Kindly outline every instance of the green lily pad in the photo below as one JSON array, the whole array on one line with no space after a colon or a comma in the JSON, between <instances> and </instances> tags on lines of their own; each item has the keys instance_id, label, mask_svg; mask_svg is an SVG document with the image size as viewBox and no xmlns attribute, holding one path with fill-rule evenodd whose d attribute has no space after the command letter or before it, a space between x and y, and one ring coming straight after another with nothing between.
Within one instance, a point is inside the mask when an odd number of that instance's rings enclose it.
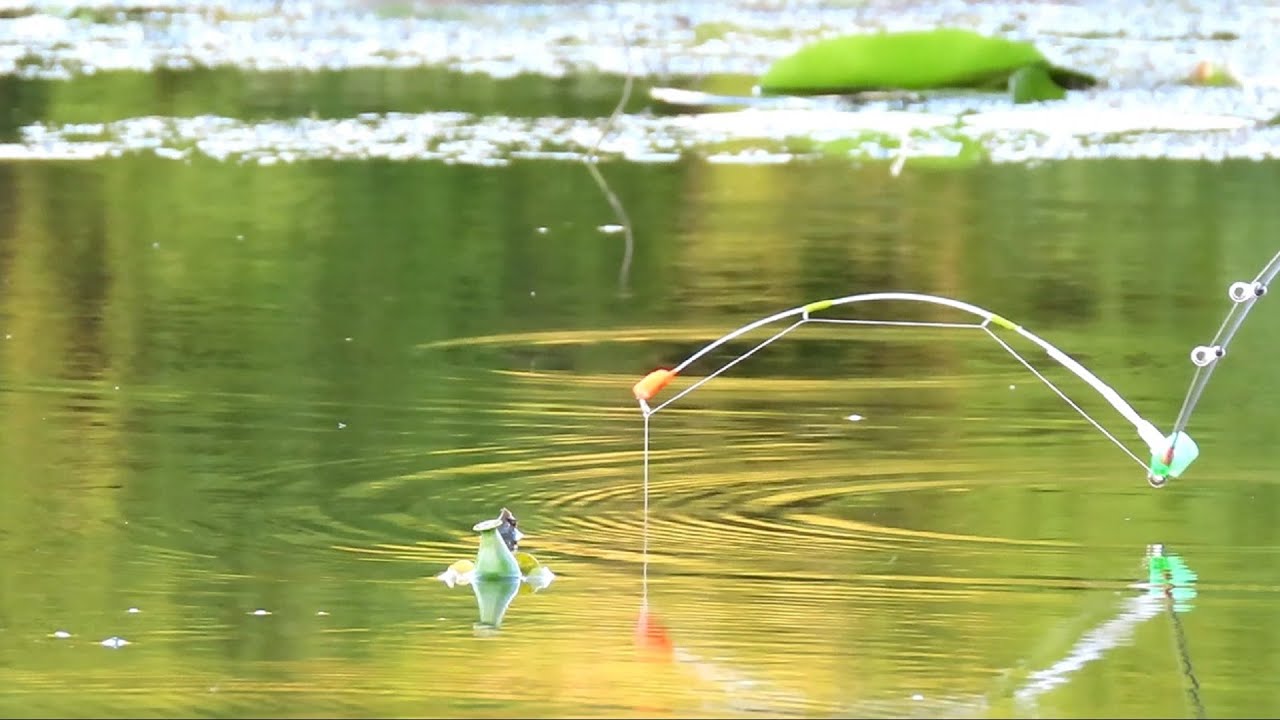
<instances>
[{"instance_id":1,"label":"green lily pad","mask_svg":"<svg viewBox=\"0 0 1280 720\"><path fill-rule=\"evenodd\" d=\"M922 90L952 88L999 89L1007 85L1014 74L1024 68L1039 67L1053 84L1068 89L1094 86L1098 80L1088 74L1054 66L1030 43L985 36L968 30L944 28L934 30L850 35L820 40L774 62L759 80L761 93L806 95L819 94L845 94L871 90ZM1038 78L1031 76L1032 87L1037 87Z\"/></svg>"},{"instance_id":2,"label":"green lily pad","mask_svg":"<svg viewBox=\"0 0 1280 720\"><path fill-rule=\"evenodd\" d=\"M446 569L435 577L451 588L457 585L466 585L470 584L474 576L475 565L471 560L463 559L453 563Z\"/></svg>"}]
</instances>

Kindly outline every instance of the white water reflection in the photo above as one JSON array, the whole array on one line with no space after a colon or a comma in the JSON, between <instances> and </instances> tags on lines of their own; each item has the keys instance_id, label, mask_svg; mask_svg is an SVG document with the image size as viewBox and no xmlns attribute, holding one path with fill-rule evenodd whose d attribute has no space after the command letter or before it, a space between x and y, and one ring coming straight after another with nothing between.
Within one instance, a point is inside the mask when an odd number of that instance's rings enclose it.
<instances>
[{"instance_id":1,"label":"white water reflection","mask_svg":"<svg viewBox=\"0 0 1280 720\"><path fill-rule=\"evenodd\" d=\"M937 111L882 110L859 112L832 110L789 111L747 110L737 112L671 116L626 115L618 118L617 133L600 147L601 157L648 162L669 162L690 155L721 161L775 163L826 155L859 161L922 158L958 158L974 150L997 162L1105 157L1259 160L1280 157L1280 129L1259 123L1257 118L1171 107L1101 109L1069 106L999 107L952 115ZM479 116L456 112L432 112L419 114L389 113L338 119L305 118L252 122L217 116L131 118L113 122L57 125L35 124L22 128L19 142L0 145L0 159L92 159L146 151L174 161L200 156L220 161L283 163L312 159L429 160L472 165L503 165L516 158L577 162L588 157L598 138L598 121L589 118ZM733 142L732 153L721 149L725 142Z\"/></svg>"}]
</instances>

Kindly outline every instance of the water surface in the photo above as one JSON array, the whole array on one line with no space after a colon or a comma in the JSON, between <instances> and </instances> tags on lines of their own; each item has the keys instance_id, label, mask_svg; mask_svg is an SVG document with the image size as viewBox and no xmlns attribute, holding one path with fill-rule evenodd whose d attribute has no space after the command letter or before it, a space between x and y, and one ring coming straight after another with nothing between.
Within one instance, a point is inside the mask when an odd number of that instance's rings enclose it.
<instances>
[{"instance_id":1,"label":"water surface","mask_svg":"<svg viewBox=\"0 0 1280 720\"><path fill-rule=\"evenodd\" d=\"M1172 423L1191 373L1190 348L1208 342L1228 308L1227 285L1250 278L1275 251L1274 162L1109 159L954 166L909 162L901 169L824 154L778 163L720 163L683 150L660 162L625 162L623 151L600 165L634 223L631 244L577 155L528 157L498 146L496 164L357 153L270 163L194 151L167 158L143 132L135 151L0 163L0 365L0 713L9 716L567 716L1238 717L1274 714L1280 698L1262 678L1276 672L1277 484L1272 461L1279 312L1261 302L1215 375L1190 427L1203 454L1184 478L1152 491L1140 468L989 339L975 331L806 326L651 418L648 513L643 494L643 424L630 385L748 321L816 300L884 289L936 293L989 307L1070 352L1163 428ZM576 118L584 146L613 102L616 77L464 79L453 71L373 69L303 76L232 69L4 80L20 103L0 118L6 142L22 144L38 128L117 122L145 130L149 118L227 117L260 148L279 148L270 122L330 122L329 131L360 115L469 113L501 129L508 118ZM507 506L519 515L527 549L557 573L550 587L516 595L498 629L480 627L472 588L448 587L434 576L477 547L471 525ZM1132 429L1085 386L1023 341L1015 346L1132 448ZM865 309L874 317L958 320L954 313L898 305ZM749 348L759 333L689 369L695 379ZM380 90L354 91L359 78L389 80ZM101 137L60 137L56 147L101 142ZM336 148L327 134L287 136Z\"/></svg>"},{"instance_id":2,"label":"water surface","mask_svg":"<svg viewBox=\"0 0 1280 720\"><path fill-rule=\"evenodd\" d=\"M1271 315L1261 306L1213 383L1192 426L1205 454L1185 479L1155 493L1137 467L988 340L958 331L806 329L654 417L648 553L642 552L641 421L628 386L655 365L678 361L706 340L775 309L854 291L895 288L944 293L994 308L1067 348L1162 425L1171 420L1190 371L1187 348L1206 340L1226 306L1224 288L1270 256L1265 166L1114 162L908 173L889 183L878 168L674 165L619 168L612 174L636 221L635 260L620 289L621 238L597 230L611 218L580 165L530 162L492 169L378 162L257 167L142 158L5 166L4 303L4 590L0 612L5 714L536 715L703 714L1186 715L1189 706L1169 609L1135 610L1151 544L1180 555L1200 577L1180 624L1204 706L1216 716L1265 712L1277 699L1251 679L1270 666L1276 488L1269 469ZM560 576L545 591L516 597L496 638L475 632L475 598L432 577L475 547L470 525L506 504L522 518L526 545ZM1117 616L1120 639L1040 691L1034 681ZM665 640L637 645L635 631L644 595ZM1082 386L1063 383L1124 438L1133 438Z\"/></svg>"}]
</instances>

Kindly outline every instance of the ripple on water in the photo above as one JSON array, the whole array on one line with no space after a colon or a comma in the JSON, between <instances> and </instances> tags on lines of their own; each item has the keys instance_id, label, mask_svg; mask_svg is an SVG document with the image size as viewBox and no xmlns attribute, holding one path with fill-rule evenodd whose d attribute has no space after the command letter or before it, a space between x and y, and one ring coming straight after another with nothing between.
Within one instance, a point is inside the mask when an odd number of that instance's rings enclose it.
<instances>
[{"instance_id":1,"label":"ripple on water","mask_svg":"<svg viewBox=\"0 0 1280 720\"><path fill-rule=\"evenodd\" d=\"M345 561L376 560L378 569L341 586L343 594L370 580L412 589L441 614L422 618L417 606L384 614L377 626L347 609L300 608L284 589L279 603L241 590L247 576L224 577L227 614L198 620L151 611L151 598L129 599L145 608L138 632L114 618L108 632L80 636L87 647L113 634L131 640L121 653L152 653L156 646L198 647L211 641L305 638L312 644L303 663L249 678L206 672L137 675L135 687L152 688L158 704L199 692L285 703L322 683L342 687L325 698L354 707L373 696L404 696L449 690L409 673L354 673L331 658L342 645L423 667L464 666L474 656L474 601L464 588L415 591L448 563L475 551L471 522L505 504L515 505L532 551L561 576L544 602L518 600L511 616L523 625L486 649L497 666L519 670L469 689L459 702L527 701L527 677L544 666L558 676L609 677L626 697L642 696L656 685L677 708L671 688L697 688L688 703L724 696L716 711L799 713L831 708L885 715L983 713L983 689L1020 629L1001 626L1000 617L1013 604L1051 603L1082 587L1121 592L1134 578L1059 568L1058 561L1079 556L1077 534L1017 520L990 508L1034 511L1035 484L1063 485L1058 471L1065 458L1099 476L1076 481L1115 500L1115 455L1079 451L1080 434L1069 430L1065 448L1034 438L1037 457L1009 439L1009 425L982 418L1016 412L988 391L1010 383L1002 372L956 372L940 378L913 376L908 365L895 366L886 377L727 376L654 418L649 514L642 513L641 417L626 393L633 379L606 374L519 371L490 364L464 378L477 390L465 400L416 399L377 408L385 434L380 442L339 447L318 460L289 454L233 482L296 512L274 514L255 552L281 552L297 563L335 557L334 573L352 572ZM637 607L646 602L668 619L671 664L643 671L617 649L632 642ZM197 540L228 531L140 525L151 551L199 574L210 553ZM550 707L601 707L593 690L560 680L546 694ZM889 690L862 691L846 682L851 673L889 675L861 662L893 663ZM18 678L19 693L34 698L59 686L49 675ZM80 680L105 696L126 691L116 678L88 672ZM971 441L998 437L1011 447L1004 456L966 450ZM325 414L319 405L296 408L299 428L313 425ZM637 331L573 338L576 343L622 341L645 334ZM448 431L427 437L397 431L429 422ZM557 343L565 339L535 336L499 344ZM454 342L448 352L467 353L486 342ZM963 666L964 676L938 683L939 673ZM850 404L866 415L858 424L846 421Z\"/></svg>"},{"instance_id":2,"label":"ripple on water","mask_svg":"<svg viewBox=\"0 0 1280 720\"><path fill-rule=\"evenodd\" d=\"M311 510L303 537L336 537L338 549L389 561L429 560L436 563L469 552L473 540L465 524L430 511L455 505L460 485L477 506L519 505L537 551L567 564L632 566L640 560L646 532L652 561L670 571L715 576L760 574L749 568L725 571L725 553L740 553L775 570L789 562L791 579L829 580L831 574L790 560L838 552L852 556L928 550L944 544L995 553L1007 548L1043 553L1071 545L1061 540L931 524L932 516L900 518L909 504L928 506L941 516L958 503L980 504L984 491L1014 486L1018 479L982 473L983 464L934 452L920 456L879 450L865 438L900 432L871 418L856 427L810 402L835 387L911 391L949 385L935 378L891 378L878 382L724 378L722 386L789 400L747 409L715 404L685 415L675 409L655 419L648 518L642 512L640 414L627 403L610 403L600 388L625 389L631 379L577 374L569 384L564 374L497 370L494 377L507 388L501 405L480 410L499 431L490 443L445 448L409 449L382 457L334 461L347 481ZM316 466L290 465L265 470L259 477L289 495L288 485L299 484L296 495L305 496ZM951 380L952 390L977 382L1005 383L1004 377L969 377ZM442 405L421 410L445 422L457 409ZM847 452L874 454L874 461L849 463Z\"/></svg>"}]
</instances>

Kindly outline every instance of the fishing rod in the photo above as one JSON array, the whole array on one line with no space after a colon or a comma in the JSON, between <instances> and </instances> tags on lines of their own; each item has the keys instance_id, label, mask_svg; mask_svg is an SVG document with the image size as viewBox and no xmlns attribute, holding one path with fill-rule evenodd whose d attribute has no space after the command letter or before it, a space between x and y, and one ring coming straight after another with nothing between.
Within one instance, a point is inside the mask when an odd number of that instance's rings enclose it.
<instances>
[{"instance_id":1,"label":"fishing rod","mask_svg":"<svg viewBox=\"0 0 1280 720\"><path fill-rule=\"evenodd\" d=\"M990 337L1146 471L1148 484L1158 489L1171 479L1179 477L1199 455L1199 447L1185 430L1210 376L1257 300L1265 295L1269 284L1280 271L1280 251L1251 282L1234 282L1227 292L1234 304L1210 345L1197 346L1190 354L1196 369L1171 434L1166 435L1136 411L1120 394L1066 353L1029 330L989 310L958 300L936 295L908 292L874 292L818 301L779 312L747 324L712 341L675 366L653 370L633 385L632 391L644 417L644 482L647 496L650 435L650 420L652 416L801 326L812 323L824 324L976 329ZM1149 462L1145 462L1068 396L992 329L1010 330L1035 345L1101 395L1131 425L1149 452ZM977 317L977 322L932 322L834 318L823 315L824 311L840 306L890 301L902 301L943 306ZM650 402L681 373L714 350L750 332L783 321L789 324L661 403L651 407Z\"/></svg>"},{"instance_id":2,"label":"fishing rod","mask_svg":"<svg viewBox=\"0 0 1280 720\"><path fill-rule=\"evenodd\" d=\"M1241 281L1233 283L1228 289L1228 296L1234 302L1210 344L1195 347L1189 356L1196 369L1174 425L1171 444L1162 460L1165 465L1169 464L1175 454L1179 436L1183 433L1219 360L1224 357L1231 342L1256 302L1266 294L1270 283L1280 271L1280 252L1276 253L1252 281ZM1162 475L1161 480L1156 486L1162 486L1167 480Z\"/></svg>"}]
</instances>

